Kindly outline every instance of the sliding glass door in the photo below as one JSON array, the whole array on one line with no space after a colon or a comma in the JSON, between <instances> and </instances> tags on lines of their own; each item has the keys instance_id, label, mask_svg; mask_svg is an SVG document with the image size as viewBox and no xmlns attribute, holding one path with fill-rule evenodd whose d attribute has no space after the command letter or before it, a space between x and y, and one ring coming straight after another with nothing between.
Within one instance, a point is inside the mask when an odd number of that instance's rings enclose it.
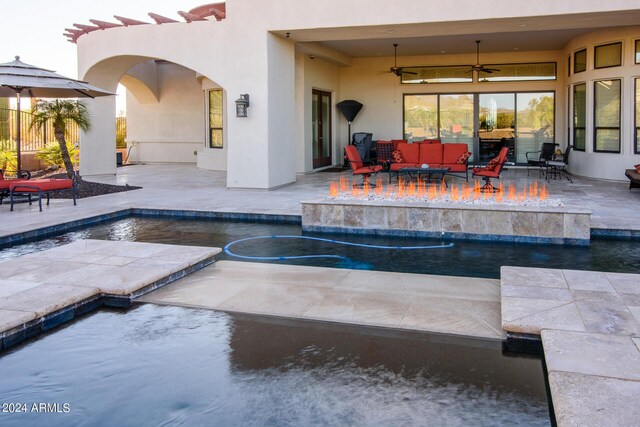
<instances>
[{"instance_id":1,"label":"sliding glass door","mask_svg":"<svg viewBox=\"0 0 640 427\"><path fill-rule=\"evenodd\" d=\"M404 137L413 142L431 138L439 138L444 143L458 142L467 144L474 154L470 161L477 162L485 162L496 156L502 147L509 147L509 160L523 165L527 163L526 152L539 151L543 142L554 142L555 92L510 92L506 93L431 94L412 95L406 94L404 98Z\"/></svg>"}]
</instances>

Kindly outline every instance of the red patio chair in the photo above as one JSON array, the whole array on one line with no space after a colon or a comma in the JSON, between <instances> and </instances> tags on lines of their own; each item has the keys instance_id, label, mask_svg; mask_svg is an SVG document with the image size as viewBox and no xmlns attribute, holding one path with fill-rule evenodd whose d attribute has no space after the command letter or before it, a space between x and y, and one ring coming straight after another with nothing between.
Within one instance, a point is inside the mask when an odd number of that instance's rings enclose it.
<instances>
[{"instance_id":1,"label":"red patio chair","mask_svg":"<svg viewBox=\"0 0 640 427\"><path fill-rule=\"evenodd\" d=\"M29 204L31 204L31 195L38 194L39 210L42 211L42 198L45 194L47 198L47 205L49 205L50 193L53 192L71 189L72 191L74 206L76 205L76 198L75 185L72 179L66 179L36 179L27 181L21 180L12 182L9 186L11 206L10 210L13 211L14 199L14 195L25 195L29 196Z\"/></svg>"},{"instance_id":2,"label":"red patio chair","mask_svg":"<svg viewBox=\"0 0 640 427\"><path fill-rule=\"evenodd\" d=\"M372 174L376 174L383 170L382 166L378 165L373 166L365 166L362 161L357 149L354 145L350 145L345 148L345 152L354 176L357 175L362 175L363 180L360 186L364 186L365 183ZM370 186L376 186L373 184L369 183Z\"/></svg>"},{"instance_id":3,"label":"red patio chair","mask_svg":"<svg viewBox=\"0 0 640 427\"><path fill-rule=\"evenodd\" d=\"M493 186L491 182L491 178L499 179L500 174L503 168L504 163L507 161L508 147L503 147L496 158L491 159L485 167L477 167L472 169L473 176L480 176L486 183L481 187L479 191L484 192L497 192L501 190Z\"/></svg>"}]
</instances>

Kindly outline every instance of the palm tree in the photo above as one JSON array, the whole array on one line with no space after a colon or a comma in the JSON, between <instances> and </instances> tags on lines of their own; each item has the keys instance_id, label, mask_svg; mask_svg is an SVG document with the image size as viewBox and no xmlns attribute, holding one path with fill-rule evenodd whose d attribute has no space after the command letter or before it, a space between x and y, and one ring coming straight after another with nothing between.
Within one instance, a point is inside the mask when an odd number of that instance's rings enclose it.
<instances>
[{"instance_id":1,"label":"palm tree","mask_svg":"<svg viewBox=\"0 0 640 427\"><path fill-rule=\"evenodd\" d=\"M68 123L75 123L78 127L84 131L88 131L91 126L88 112L86 106L82 103L78 101L56 99L50 101L38 100L32 107L32 113L33 115L30 129L35 127L39 130L45 126L48 121L52 121L53 123L55 137L59 145L64 164L69 178L73 179L80 180L80 176L75 174L74 169L67 147L65 136Z\"/></svg>"}]
</instances>

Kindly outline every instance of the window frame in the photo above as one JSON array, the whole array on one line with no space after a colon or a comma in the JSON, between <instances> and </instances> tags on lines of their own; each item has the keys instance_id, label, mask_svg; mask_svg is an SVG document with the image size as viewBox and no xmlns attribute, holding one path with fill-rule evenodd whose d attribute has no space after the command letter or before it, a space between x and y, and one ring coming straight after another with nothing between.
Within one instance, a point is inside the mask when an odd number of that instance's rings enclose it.
<instances>
[{"instance_id":1,"label":"window frame","mask_svg":"<svg viewBox=\"0 0 640 427\"><path fill-rule=\"evenodd\" d=\"M640 39L638 39L634 41L634 63L636 64L640 64Z\"/></svg>"},{"instance_id":2,"label":"window frame","mask_svg":"<svg viewBox=\"0 0 640 427\"><path fill-rule=\"evenodd\" d=\"M587 86L586 82L580 82L572 85L572 123L571 125L573 133L573 138L571 139L573 147L573 150L585 152L587 144L586 135L587 102ZM584 102L584 121L585 125L580 127L576 126L576 88L580 86L584 86L585 99ZM578 148L576 144L576 129L581 129L585 136L584 145L582 148Z\"/></svg>"},{"instance_id":3,"label":"window frame","mask_svg":"<svg viewBox=\"0 0 640 427\"><path fill-rule=\"evenodd\" d=\"M640 122L638 119L638 104L637 93L640 88L640 77L636 77L634 80L634 94L633 92L634 99L634 103L633 101L634 107L634 154L640 154L640 140L638 137L638 132L640 129Z\"/></svg>"},{"instance_id":4,"label":"window frame","mask_svg":"<svg viewBox=\"0 0 640 427\"><path fill-rule=\"evenodd\" d=\"M613 42L594 46L594 50L593 61L594 69L603 69L617 67L622 66L623 62L623 49L624 47L622 41L616 41L618 42ZM597 56L598 48L610 46L614 46L615 45L620 45L620 52L619 63L615 65L600 66L599 68L597 65Z\"/></svg>"},{"instance_id":5,"label":"window frame","mask_svg":"<svg viewBox=\"0 0 640 427\"><path fill-rule=\"evenodd\" d=\"M573 56L573 74L576 74L581 73L587 71L588 57L587 52L587 48L584 48L574 51ZM576 60L576 56L584 51L585 57L585 62L584 60L585 67L583 70L577 71L576 69L576 65L577 61Z\"/></svg>"},{"instance_id":6,"label":"window frame","mask_svg":"<svg viewBox=\"0 0 640 427\"><path fill-rule=\"evenodd\" d=\"M554 68L554 73L553 78L527 78L519 79L515 78L510 80L485 80L481 78L480 73L477 73L476 83L501 83L524 82L551 81L558 81L558 65L557 61L537 61L535 62L516 62L510 63L488 64L482 64L487 68L498 68L502 66L536 65L539 64L553 64Z\"/></svg>"},{"instance_id":7,"label":"window frame","mask_svg":"<svg viewBox=\"0 0 640 427\"><path fill-rule=\"evenodd\" d=\"M206 90L206 94L207 100L206 104L207 110L207 139L206 144L207 148L212 149L224 149L224 92L222 88L212 88ZM215 91L220 92L221 96L221 120L222 124L221 127L211 127L211 92ZM212 137L213 131L221 131L221 146L214 146Z\"/></svg>"},{"instance_id":8,"label":"window frame","mask_svg":"<svg viewBox=\"0 0 640 427\"><path fill-rule=\"evenodd\" d=\"M592 139L593 151L595 153L613 153L617 154L621 153L621 147L622 143L621 139L622 111L622 98L623 80L620 78L605 78L603 79L594 80L593 85L593 135ZM620 82L619 89L619 102L618 121L619 125L616 127L610 127L596 126L596 119L597 103L596 88L598 83L603 81L616 81ZM597 129L608 130L618 130L618 150L598 150L596 147Z\"/></svg>"}]
</instances>

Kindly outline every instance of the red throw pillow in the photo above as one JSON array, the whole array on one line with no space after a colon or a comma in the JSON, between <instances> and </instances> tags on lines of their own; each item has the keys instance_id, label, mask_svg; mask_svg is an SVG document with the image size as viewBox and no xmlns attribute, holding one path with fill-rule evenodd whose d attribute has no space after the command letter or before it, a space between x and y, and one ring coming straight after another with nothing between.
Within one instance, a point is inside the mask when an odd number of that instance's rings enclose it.
<instances>
[{"instance_id":1,"label":"red throw pillow","mask_svg":"<svg viewBox=\"0 0 640 427\"><path fill-rule=\"evenodd\" d=\"M468 159L471 157L472 153L470 152L464 152L460 157L457 162L457 164L466 164Z\"/></svg>"},{"instance_id":2,"label":"red throw pillow","mask_svg":"<svg viewBox=\"0 0 640 427\"><path fill-rule=\"evenodd\" d=\"M500 161L500 158L498 157L494 157L496 158L492 158L488 163L486 167L486 170L491 171L493 171L497 166Z\"/></svg>"},{"instance_id":3,"label":"red throw pillow","mask_svg":"<svg viewBox=\"0 0 640 427\"><path fill-rule=\"evenodd\" d=\"M636 172L636 173L640 174L640 164L636 164L638 165L634 165Z\"/></svg>"},{"instance_id":4,"label":"red throw pillow","mask_svg":"<svg viewBox=\"0 0 640 427\"><path fill-rule=\"evenodd\" d=\"M394 150L392 153L392 158L394 163L404 163L405 161L400 150Z\"/></svg>"}]
</instances>

